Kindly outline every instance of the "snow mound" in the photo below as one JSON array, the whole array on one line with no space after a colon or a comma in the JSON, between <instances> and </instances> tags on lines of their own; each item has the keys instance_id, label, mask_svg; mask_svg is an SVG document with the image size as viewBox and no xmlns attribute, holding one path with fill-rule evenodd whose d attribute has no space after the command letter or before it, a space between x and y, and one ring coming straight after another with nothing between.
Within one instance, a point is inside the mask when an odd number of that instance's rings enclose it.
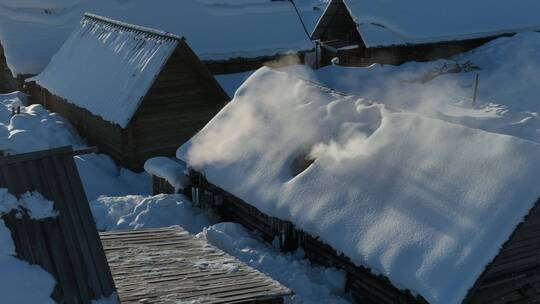
<instances>
[{"instance_id":1,"label":"snow mound","mask_svg":"<svg viewBox=\"0 0 540 304\"><path fill-rule=\"evenodd\" d=\"M538 100L540 88L537 84L540 79L540 33L523 33L510 37L500 38L474 50L458 56L451 60L441 60L423 63L411 62L398 66L380 65L376 64L366 68L357 68L334 66L329 66L313 72L304 72L303 77L323 84L339 91L379 101L390 107L417 113L426 116L490 132L511 135L540 143L540 104ZM473 106L474 86L476 75L480 76L476 102ZM463 70L458 73L456 64ZM477 68L463 69L468 66Z\"/></svg>"},{"instance_id":2,"label":"snow mound","mask_svg":"<svg viewBox=\"0 0 540 304\"><path fill-rule=\"evenodd\" d=\"M193 206L187 198L180 194L172 195L166 195L163 194L151 197L139 196L109 197L102 196L90 203L91 209L95 219L99 230L111 230L134 229L165 227L169 226L180 225L189 232L194 233L198 233L211 224L203 211Z\"/></svg>"},{"instance_id":3,"label":"snow mound","mask_svg":"<svg viewBox=\"0 0 540 304\"><path fill-rule=\"evenodd\" d=\"M238 90L234 99L200 132L188 143L179 148L177 156L204 173L209 181L250 203L268 215L293 222L301 229L321 239L354 261L388 277L396 286L410 289L434 303L455 303L463 299L469 289L540 196L540 190L536 182L540 168L540 145L514 137L491 133L421 116L414 113L392 110L383 105L352 97L335 94L289 74L262 68L253 74Z\"/></svg>"},{"instance_id":4,"label":"snow mound","mask_svg":"<svg viewBox=\"0 0 540 304\"><path fill-rule=\"evenodd\" d=\"M0 270L0 291L3 303L9 303L32 304L36 303L51 304L55 303L50 297L56 283L52 275L36 265L31 265L24 261L15 258L16 253L10 230L5 225L4 221L0 218ZM0 189L0 217L4 214L9 212L13 209L18 209L20 203L31 212L31 215L39 219L43 217L54 216L56 215L46 208L49 202L45 200L38 194L25 194L19 203L16 198L8 193L6 189Z\"/></svg>"},{"instance_id":5,"label":"snow mound","mask_svg":"<svg viewBox=\"0 0 540 304\"><path fill-rule=\"evenodd\" d=\"M312 265L305 259L301 251L285 255L278 250L267 245L261 240L256 239L253 235L239 224L231 223L219 223L205 229L198 237L205 238L208 242L256 269L268 275L294 291L295 296L287 303L326 303L343 304L351 302L342 297L346 279L345 273L336 269L319 267Z\"/></svg>"},{"instance_id":6,"label":"snow mound","mask_svg":"<svg viewBox=\"0 0 540 304\"><path fill-rule=\"evenodd\" d=\"M50 149L65 146L71 146L78 148L86 147L86 143L79 137L71 125L63 118L55 113L51 113L40 105L21 106L21 114L11 115L12 105L20 100L25 101L24 94L17 92L0 96L0 150L7 154L16 154ZM151 190L151 177L145 173L135 173L116 165L109 156L102 154L89 154L75 157L76 162L88 199L93 200L102 195L116 196L132 194L149 194Z\"/></svg>"},{"instance_id":7,"label":"snow mound","mask_svg":"<svg viewBox=\"0 0 540 304\"><path fill-rule=\"evenodd\" d=\"M169 184L173 186L176 192L184 188L189 181L186 175L186 166L170 158L166 157L156 157L147 160L144 165L144 170L151 175L159 177L167 180Z\"/></svg>"}]
</instances>

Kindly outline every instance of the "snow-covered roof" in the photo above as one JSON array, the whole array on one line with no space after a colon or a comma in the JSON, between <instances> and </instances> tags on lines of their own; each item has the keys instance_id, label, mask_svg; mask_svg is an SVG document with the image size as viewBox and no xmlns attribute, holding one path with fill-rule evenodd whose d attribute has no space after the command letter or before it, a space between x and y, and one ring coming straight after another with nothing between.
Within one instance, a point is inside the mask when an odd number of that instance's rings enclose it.
<instances>
[{"instance_id":1,"label":"snow-covered roof","mask_svg":"<svg viewBox=\"0 0 540 304\"><path fill-rule=\"evenodd\" d=\"M537 13L540 9L540 2L533 0L525 0L514 2L502 1L480 0L475 1L461 0L442 2L438 1L422 0L401 1L397 0L384 1L368 0L333 0L337 1L343 1L356 24L359 32L367 47L381 47L393 45L417 44L480 38L527 31L540 31L540 21Z\"/></svg>"},{"instance_id":2,"label":"snow-covered roof","mask_svg":"<svg viewBox=\"0 0 540 304\"><path fill-rule=\"evenodd\" d=\"M79 107L86 109L107 121L126 127L153 83L155 78L178 45L180 37L152 30L120 23L92 15L87 15L81 20L80 25L72 34L44 70L37 76L31 79L54 94L63 98Z\"/></svg>"},{"instance_id":3,"label":"snow-covered roof","mask_svg":"<svg viewBox=\"0 0 540 304\"><path fill-rule=\"evenodd\" d=\"M253 74L237 91L234 99L199 133L177 151L177 156L205 175L208 181L244 200L268 215L293 222L298 228L316 236L356 262L388 277L394 285L420 294L431 303L457 303L463 299L487 265L498 253L515 228L534 205L540 195L538 180L540 169L540 145L520 138L487 132L394 109L359 98L337 94L288 74L263 68Z\"/></svg>"},{"instance_id":4,"label":"snow-covered roof","mask_svg":"<svg viewBox=\"0 0 540 304\"><path fill-rule=\"evenodd\" d=\"M42 70L76 26L85 11L134 24L159 29L185 37L190 45L202 60L221 60L238 57L252 58L262 56L309 50L314 47L306 35L289 1L253 0L150 0L49 0L45 1L25 0L0 0L0 40L4 46L8 65L14 74L37 74ZM322 11L313 9L321 0L301 0L296 2L308 28L312 28Z\"/></svg>"}]
</instances>

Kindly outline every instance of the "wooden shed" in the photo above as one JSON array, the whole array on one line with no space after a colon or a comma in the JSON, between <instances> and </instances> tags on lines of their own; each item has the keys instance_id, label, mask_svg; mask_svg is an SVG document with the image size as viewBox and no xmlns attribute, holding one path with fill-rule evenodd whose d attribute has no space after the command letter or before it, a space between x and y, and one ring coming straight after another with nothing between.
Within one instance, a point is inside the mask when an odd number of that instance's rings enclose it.
<instances>
[{"instance_id":1,"label":"wooden shed","mask_svg":"<svg viewBox=\"0 0 540 304\"><path fill-rule=\"evenodd\" d=\"M145 159L159 155L173 155L177 147L186 141L208 122L229 99L227 95L182 37L156 30L123 23L87 13L76 29L41 74L29 80L28 89L34 101L67 118L88 141L123 165L134 170L141 170Z\"/></svg>"},{"instance_id":2,"label":"wooden shed","mask_svg":"<svg viewBox=\"0 0 540 304\"><path fill-rule=\"evenodd\" d=\"M54 203L54 209L59 212L57 217L38 220L30 218L27 214L12 212L1 217L10 230L18 258L41 267L53 275L57 283L51 296L57 303L76 304L91 304L93 300L111 296L115 290L115 286L78 172L73 156L93 152L89 150L73 151L71 147L63 147L50 150L40 151L4 157L0 157L0 188L7 188L12 195L19 197L28 192L37 192L46 199Z\"/></svg>"},{"instance_id":3,"label":"wooden shed","mask_svg":"<svg viewBox=\"0 0 540 304\"><path fill-rule=\"evenodd\" d=\"M538 9L538 4L527 0L512 8L514 17L500 17L505 14L504 5L496 5L490 10L485 8L491 5L490 1L483 1L470 5L462 0L447 6L437 2L428 3L420 1L405 2L393 1L383 4L376 1L333 0L329 3L311 35L312 39L318 41L320 52L319 64L328 66L333 58L339 58L339 65L352 66L367 66L374 63L398 65L410 61L426 61L450 57L463 52L468 51L496 38L507 36L523 31L540 31L540 24L530 12Z\"/></svg>"}]
</instances>

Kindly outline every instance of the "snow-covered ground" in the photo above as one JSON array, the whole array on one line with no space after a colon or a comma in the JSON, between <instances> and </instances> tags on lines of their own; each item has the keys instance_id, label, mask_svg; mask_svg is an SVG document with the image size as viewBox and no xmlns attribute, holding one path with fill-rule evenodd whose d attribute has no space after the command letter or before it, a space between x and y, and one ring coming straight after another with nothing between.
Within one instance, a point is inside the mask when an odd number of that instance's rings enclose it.
<instances>
[{"instance_id":1,"label":"snow-covered ground","mask_svg":"<svg viewBox=\"0 0 540 304\"><path fill-rule=\"evenodd\" d=\"M206 215L204 211L192 206L191 202L185 197L181 195L159 195L151 197L143 196L103 197L91 202L91 208L100 230L134 229L179 225L191 233L205 239L210 243L283 284L295 293L294 297L287 299L286 303L310 304L315 303L350 303L349 297L343 293L345 285L345 274L335 269L325 268L315 266L305 259L301 251L291 254L284 254L267 244L255 234L234 223L217 223Z\"/></svg>"},{"instance_id":2,"label":"snow-covered ground","mask_svg":"<svg viewBox=\"0 0 540 304\"><path fill-rule=\"evenodd\" d=\"M47 272L38 266L29 264L14 257L15 255L15 247L11 237L11 232L5 225L4 221L0 218L0 293L1 295L0 302L5 303L17 303L28 304L35 303L52 304L55 302L49 297L55 285L55 279ZM37 193L27 193L19 200L7 192L7 189L0 189L0 216L13 210L20 210L20 205L29 211L29 215L33 218L39 219L57 216L53 209L53 204L42 197Z\"/></svg>"},{"instance_id":3,"label":"snow-covered ground","mask_svg":"<svg viewBox=\"0 0 540 304\"><path fill-rule=\"evenodd\" d=\"M10 154L22 153L70 145L76 148L86 147L86 143L77 134L72 126L63 118L57 114L50 112L40 105L23 106L27 98L21 93L13 93L0 96L0 150ZM74 157L88 198L92 201L101 195L118 196L133 194L149 194L151 190L151 180L149 175L145 173L135 173L116 165L109 156L102 154L90 154ZM13 105L21 105L20 114L12 116Z\"/></svg>"}]
</instances>

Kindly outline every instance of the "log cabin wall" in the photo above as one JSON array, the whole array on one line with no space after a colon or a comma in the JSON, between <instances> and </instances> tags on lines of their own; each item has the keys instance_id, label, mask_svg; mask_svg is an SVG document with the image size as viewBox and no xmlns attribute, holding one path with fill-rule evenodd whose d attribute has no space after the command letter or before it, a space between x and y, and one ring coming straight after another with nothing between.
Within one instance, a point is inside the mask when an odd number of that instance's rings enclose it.
<instances>
[{"instance_id":1,"label":"log cabin wall","mask_svg":"<svg viewBox=\"0 0 540 304\"><path fill-rule=\"evenodd\" d=\"M156 156L173 156L177 148L188 140L208 123L221 109L229 99L227 95L192 51L183 41L179 45L168 61L143 100L133 119L126 130L126 137L128 141L127 149L133 150L128 154L133 155L131 167L142 168L147 159Z\"/></svg>"},{"instance_id":2,"label":"log cabin wall","mask_svg":"<svg viewBox=\"0 0 540 304\"><path fill-rule=\"evenodd\" d=\"M337 57L340 65L349 66L368 66L374 63L397 65L412 61L422 62L451 57L469 51L499 37L484 38L449 42L406 46L402 46L375 48L358 48L353 50L349 50L334 52L323 48L321 57L323 65L329 64L332 58Z\"/></svg>"},{"instance_id":3,"label":"log cabin wall","mask_svg":"<svg viewBox=\"0 0 540 304\"><path fill-rule=\"evenodd\" d=\"M538 303L540 298L540 199L535 205L522 223L518 226L510 238L505 244L498 255L488 266L475 285L470 291L465 303Z\"/></svg>"},{"instance_id":4,"label":"log cabin wall","mask_svg":"<svg viewBox=\"0 0 540 304\"><path fill-rule=\"evenodd\" d=\"M36 84L34 81L26 85L26 91L31 97L30 101L34 103L39 103L49 110L57 113L67 120L76 128L77 132L91 144L99 147L100 152L106 153L118 162L125 165L129 165L127 152L124 147L127 140L125 137L125 131L118 125L108 122L84 109L77 106L60 97L53 94L46 89Z\"/></svg>"}]
</instances>

